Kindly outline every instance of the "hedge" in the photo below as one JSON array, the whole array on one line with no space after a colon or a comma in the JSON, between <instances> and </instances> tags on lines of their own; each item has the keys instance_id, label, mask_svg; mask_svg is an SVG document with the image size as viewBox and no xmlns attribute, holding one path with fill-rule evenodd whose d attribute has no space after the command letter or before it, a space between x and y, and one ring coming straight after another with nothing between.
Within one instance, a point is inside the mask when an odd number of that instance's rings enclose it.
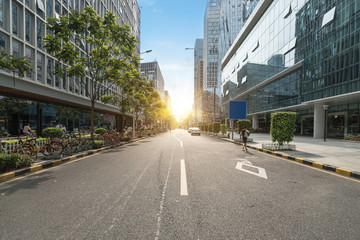
<instances>
[{"instance_id":1,"label":"hedge","mask_svg":"<svg viewBox=\"0 0 360 240\"><path fill-rule=\"evenodd\" d=\"M96 134L103 135L107 133L107 130L104 128L98 128L93 132Z\"/></svg>"},{"instance_id":2,"label":"hedge","mask_svg":"<svg viewBox=\"0 0 360 240\"><path fill-rule=\"evenodd\" d=\"M213 132L213 128L214 124L213 123L209 123L208 126L208 132Z\"/></svg>"},{"instance_id":3,"label":"hedge","mask_svg":"<svg viewBox=\"0 0 360 240\"><path fill-rule=\"evenodd\" d=\"M220 125L222 125L218 122L214 122L216 123L213 123L213 132L217 134L218 133L220 132Z\"/></svg>"},{"instance_id":4,"label":"hedge","mask_svg":"<svg viewBox=\"0 0 360 240\"><path fill-rule=\"evenodd\" d=\"M94 140L93 149L98 149L103 147L104 145L104 141L102 140Z\"/></svg>"},{"instance_id":5,"label":"hedge","mask_svg":"<svg viewBox=\"0 0 360 240\"><path fill-rule=\"evenodd\" d=\"M57 127L51 127L44 129L42 132L41 136L45 138L58 138L62 137L64 133L62 129Z\"/></svg>"},{"instance_id":6,"label":"hedge","mask_svg":"<svg viewBox=\"0 0 360 240\"><path fill-rule=\"evenodd\" d=\"M296 130L296 113L294 112L278 112L276 113L272 113L271 116L271 123L270 132L271 138L273 142L278 142L280 146L284 143L288 143L292 141Z\"/></svg>"},{"instance_id":7,"label":"hedge","mask_svg":"<svg viewBox=\"0 0 360 240\"><path fill-rule=\"evenodd\" d=\"M13 154L0 153L0 173L2 173L18 169L25 167L29 167L34 162L29 156L25 156L18 154L17 153Z\"/></svg>"},{"instance_id":8,"label":"hedge","mask_svg":"<svg viewBox=\"0 0 360 240\"><path fill-rule=\"evenodd\" d=\"M238 120L238 132L240 133L245 126L248 130L251 128L251 121L247 119L245 120Z\"/></svg>"},{"instance_id":9,"label":"hedge","mask_svg":"<svg viewBox=\"0 0 360 240\"><path fill-rule=\"evenodd\" d=\"M222 134L223 135L227 133L227 125L225 124L221 124L220 126L220 130Z\"/></svg>"}]
</instances>

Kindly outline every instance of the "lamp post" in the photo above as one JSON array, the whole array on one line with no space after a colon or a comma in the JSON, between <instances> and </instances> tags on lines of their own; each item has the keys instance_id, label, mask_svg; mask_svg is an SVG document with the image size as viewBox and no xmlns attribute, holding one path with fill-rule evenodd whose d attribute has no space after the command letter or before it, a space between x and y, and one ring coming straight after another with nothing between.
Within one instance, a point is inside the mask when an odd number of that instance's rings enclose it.
<instances>
[{"instance_id":1,"label":"lamp post","mask_svg":"<svg viewBox=\"0 0 360 240\"><path fill-rule=\"evenodd\" d=\"M329 105L322 105L322 107L324 110L324 141L326 141L327 133L327 111L329 107Z\"/></svg>"}]
</instances>

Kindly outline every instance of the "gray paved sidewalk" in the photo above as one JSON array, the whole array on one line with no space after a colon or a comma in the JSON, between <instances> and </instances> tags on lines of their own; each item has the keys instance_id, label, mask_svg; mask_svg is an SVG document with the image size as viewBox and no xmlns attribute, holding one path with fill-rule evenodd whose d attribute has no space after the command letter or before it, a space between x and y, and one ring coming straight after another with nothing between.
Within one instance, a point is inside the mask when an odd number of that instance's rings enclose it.
<instances>
[{"instance_id":1,"label":"gray paved sidewalk","mask_svg":"<svg viewBox=\"0 0 360 240\"><path fill-rule=\"evenodd\" d=\"M329 139L325 142L321 139L314 139L311 137L295 136L293 140L290 144L296 145L296 151L277 151L277 152L289 155L295 157L304 158L318 162L331 165L338 167L360 172L360 142L343 140L339 139ZM248 146L249 145L260 148L262 147L262 143L271 143L271 139L269 134L251 133L250 138L252 138L254 142L248 142ZM240 138L239 134L234 134L235 141Z\"/></svg>"}]
</instances>

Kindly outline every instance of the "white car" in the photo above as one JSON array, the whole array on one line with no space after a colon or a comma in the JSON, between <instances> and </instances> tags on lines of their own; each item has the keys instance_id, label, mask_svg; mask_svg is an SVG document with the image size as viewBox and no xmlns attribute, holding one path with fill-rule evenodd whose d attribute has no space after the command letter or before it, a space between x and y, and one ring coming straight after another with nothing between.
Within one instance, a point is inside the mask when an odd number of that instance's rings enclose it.
<instances>
[{"instance_id":1,"label":"white car","mask_svg":"<svg viewBox=\"0 0 360 240\"><path fill-rule=\"evenodd\" d=\"M191 135L199 135L200 136L201 135L200 130L199 128L195 127L191 129Z\"/></svg>"}]
</instances>

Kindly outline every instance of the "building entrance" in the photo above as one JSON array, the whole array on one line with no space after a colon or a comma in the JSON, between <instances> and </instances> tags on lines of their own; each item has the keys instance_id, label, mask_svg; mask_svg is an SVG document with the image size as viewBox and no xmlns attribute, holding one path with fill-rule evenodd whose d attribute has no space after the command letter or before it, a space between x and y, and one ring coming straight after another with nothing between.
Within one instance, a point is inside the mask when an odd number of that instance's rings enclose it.
<instances>
[{"instance_id":1,"label":"building entrance","mask_svg":"<svg viewBox=\"0 0 360 240\"><path fill-rule=\"evenodd\" d=\"M329 114L327 119L328 121L328 126L327 124L328 131L327 136L330 138L342 138L344 137L345 125L345 114L343 113L337 113L339 114L333 113L335 114Z\"/></svg>"}]
</instances>

